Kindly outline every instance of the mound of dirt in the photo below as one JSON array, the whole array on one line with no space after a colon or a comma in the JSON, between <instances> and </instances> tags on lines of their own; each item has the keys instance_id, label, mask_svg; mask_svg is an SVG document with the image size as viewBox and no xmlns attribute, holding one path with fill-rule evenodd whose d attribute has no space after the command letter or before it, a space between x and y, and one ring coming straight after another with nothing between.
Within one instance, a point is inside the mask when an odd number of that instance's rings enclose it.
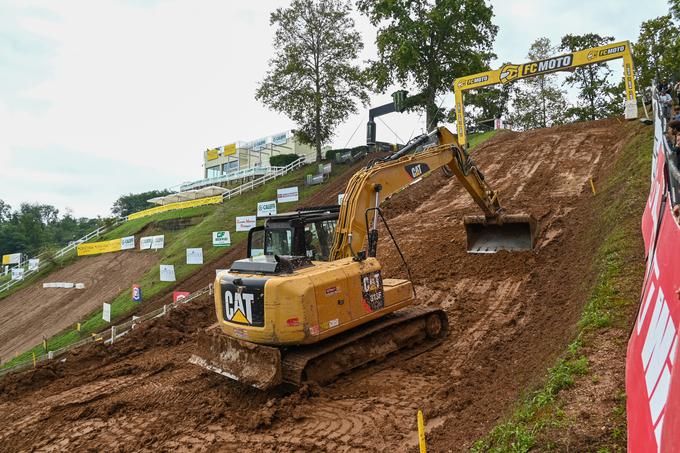
<instances>
[{"instance_id":1,"label":"mound of dirt","mask_svg":"<svg viewBox=\"0 0 680 453\"><path fill-rule=\"evenodd\" d=\"M17 353L21 353L42 342L43 335L48 338L74 325L95 310L118 295L121 291L126 290L157 262L156 254L134 251L123 251L79 258L76 262L56 271L34 284L0 301L0 357L5 361ZM47 282L61 282L84 283L85 289L43 288L42 284Z\"/></svg>"},{"instance_id":2,"label":"mound of dirt","mask_svg":"<svg viewBox=\"0 0 680 453\"><path fill-rule=\"evenodd\" d=\"M542 377L546 368L564 350L582 308L590 284L593 208L590 177L597 185L608 177L611 165L637 126L612 120L577 124L516 134L503 134L474 149L473 155L509 212L523 211L537 216L541 227L535 252L474 255L466 254L462 215L477 213L477 209L455 180L438 173L396 195L383 206L389 223L410 266L418 293L417 304L439 306L448 314L451 334L441 345L418 356L403 360L397 355L380 364L356 371L321 389L303 389L297 394L263 393L186 363L195 345L193 330L210 322L214 308L209 298L187 306L130 334L111 347L93 347L69 358L53 372L41 369L8 378L10 393L0 392L0 412L5 414L0 431L0 445L9 450L48 449L100 449L121 446L128 450L299 451L416 451L416 416L418 409L425 411L431 451L463 451L508 411L521 393ZM403 273L400 257L384 233L377 252L388 276ZM328 188L327 200L341 192Z\"/></svg>"}]
</instances>

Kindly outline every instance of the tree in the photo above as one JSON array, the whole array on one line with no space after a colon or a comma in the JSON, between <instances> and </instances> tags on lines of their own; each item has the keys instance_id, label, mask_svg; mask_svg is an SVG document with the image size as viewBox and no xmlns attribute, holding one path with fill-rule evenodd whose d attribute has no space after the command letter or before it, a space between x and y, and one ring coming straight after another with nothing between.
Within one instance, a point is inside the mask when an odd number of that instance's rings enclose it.
<instances>
[{"instance_id":1,"label":"tree","mask_svg":"<svg viewBox=\"0 0 680 453\"><path fill-rule=\"evenodd\" d=\"M472 122L478 124L482 121L504 117L508 112L508 108L511 92L511 84L503 84L496 86L492 86L470 91L466 97L466 116L470 118ZM451 117L451 121L456 120Z\"/></svg>"},{"instance_id":2,"label":"tree","mask_svg":"<svg viewBox=\"0 0 680 453\"><path fill-rule=\"evenodd\" d=\"M452 90L453 79L488 69L489 61L493 58L492 45L498 29L492 22L493 10L483 1L473 0L358 0L358 7L378 29L376 40L379 59L371 63L369 74L378 90L383 92L394 84L404 85L413 84L421 92L414 100L416 106L425 110L428 130L432 130L437 126L436 122L444 116L436 102L437 96Z\"/></svg>"},{"instance_id":3,"label":"tree","mask_svg":"<svg viewBox=\"0 0 680 453\"><path fill-rule=\"evenodd\" d=\"M633 46L633 51L636 68L638 86L645 87L650 86L655 78L659 79L668 78L678 74L680 58L680 28L673 21L670 14L642 22L638 40Z\"/></svg>"},{"instance_id":4,"label":"tree","mask_svg":"<svg viewBox=\"0 0 680 453\"><path fill-rule=\"evenodd\" d=\"M613 85L608 79L612 72L606 63L597 63L577 68L566 77L566 83L573 87L577 87L579 91L577 105L569 108L566 113L566 117L578 121L594 120L607 117L621 113L624 100L624 91L619 90L618 86ZM602 46L614 41L614 37L590 33L582 35L573 35L569 34L562 37L559 50L573 52L594 47Z\"/></svg>"},{"instance_id":5,"label":"tree","mask_svg":"<svg viewBox=\"0 0 680 453\"><path fill-rule=\"evenodd\" d=\"M147 209L153 206L152 204L147 202L148 199L168 195L174 192L167 190L154 190L136 194L129 194L121 196L115 201L111 211L115 216L123 217L135 212Z\"/></svg>"},{"instance_id":6,"label":"tree","mask_svg":"<svg viewBox=\"0 0 680 453\"><path fill-rule=\"evenodd\" d=\"M556 83L556 76L552 74L545 74L521 80L513 85L513 98L512 102L513 110L509 122L520 129L527 129L545 127L563 123L567 104L565 93ZM543 37L536 40L531 46L527 55L529 61L542 60L554 55L555 51L548 38Z\"/></svg>"},{"instance_id":7,"label":"tree","mask_svg":"<svg viewBox=\"0 0 680 453\"><path fill-rule=\"evenodd\" d=\"M271 14L270 23L276 27L274 42L276 56L270 60L270 69L257 89L255 97L272 109L285 114L298 124L294 134L302 142L315 146L317 161L321 160L321 147L332 138L335 128L350 114L357 113L357 99L367 106L369 100L365 87L365 80L362 70L355 62L363 46L360 35L354 28L354 22L349 15L350 9L349 4L342 0L294 0L288 8L278 8Z\"/></svg>"},{"instance_id":8,"label":"tree","mask_svg":"<svg viewBox=\"0 0 680 453\"><path fill-rule=\"evenodd\" d=\"M678 21L680 21L680 0L669 0L669 7L671 15Z\"/></svg>"}]
</instances>

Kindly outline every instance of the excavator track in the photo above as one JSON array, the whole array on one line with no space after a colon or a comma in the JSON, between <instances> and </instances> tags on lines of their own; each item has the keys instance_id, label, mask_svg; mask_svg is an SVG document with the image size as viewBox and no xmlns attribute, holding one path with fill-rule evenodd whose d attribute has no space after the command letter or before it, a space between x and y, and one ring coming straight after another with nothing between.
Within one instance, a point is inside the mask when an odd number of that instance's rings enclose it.
<instances>
[{"instance_id":1,"label":"excavator track","mask_svg":"<svg viewBox=\"0 0 680 453\"><path fill-rule=\"evenodd\" d=\"M448 333L448 319L444 311L438 308L429 308L411 307L393 313L382 318L317 344L286 350L282 355L281 365L283 382L297 386L309 381L321 384L327 384L343 374L374 361L378 361L397 351L406 350L409 356L417 355L441 343Z\"/></svg>"},{"instance_id":2,"label":"excavator track","mask_svg":"<svg viewBox=\"0 0 680 453\"><path fill-rule=\"evenodd\" d=\"M441 343L448 333L448 319L443 309L411 307L396 312L315 344L290 348L280 348L258 344L229 337L223 334L216 324L199 334L197 353L192 355L189 361L203 368L265 391L283 384L299 386L307 382L315 382L323 385L352 370L372 362L379 361L398 351L404 351L407 358L419 354Z\"/></svg>"}]
</instances>

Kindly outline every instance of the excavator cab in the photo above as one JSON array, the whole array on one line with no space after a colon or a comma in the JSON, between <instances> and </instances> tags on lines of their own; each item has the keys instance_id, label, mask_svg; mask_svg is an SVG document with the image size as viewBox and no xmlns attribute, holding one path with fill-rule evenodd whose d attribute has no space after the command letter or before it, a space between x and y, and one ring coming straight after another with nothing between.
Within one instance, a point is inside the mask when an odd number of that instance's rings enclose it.
<instances>
[{"instance_id":1,"label":"excavator cab","mask_svg":"<svg viewBox=\"0 0 680 453\"><path fill-rule=\"evenodd\" d=\"M304 257L317 261L324 261L328 260L339 213L340 206L334 205L310 208L305 208L292 212L273 215L266 218L264 226L252 228L248 235L248 259L261 255L293 256Z\"/></svg>"}]
</instances>

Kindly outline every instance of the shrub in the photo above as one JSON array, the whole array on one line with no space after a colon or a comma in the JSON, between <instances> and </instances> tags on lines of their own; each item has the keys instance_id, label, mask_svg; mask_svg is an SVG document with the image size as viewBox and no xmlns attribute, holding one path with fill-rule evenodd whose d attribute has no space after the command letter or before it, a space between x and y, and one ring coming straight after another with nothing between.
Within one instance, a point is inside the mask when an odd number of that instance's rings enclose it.
<instances>
[{"instance_id":1,"label":"shrub","mask_svg":"<svg viewBox=\"0 0 680 453\"><path fill-rule=\"evenodd\" d=\"M270 166L282 167L290 164L300 158L300 156L296 154L292 153L290 154L283 154L271 156L269 160Z\"/></svg>"}]
</instances>

